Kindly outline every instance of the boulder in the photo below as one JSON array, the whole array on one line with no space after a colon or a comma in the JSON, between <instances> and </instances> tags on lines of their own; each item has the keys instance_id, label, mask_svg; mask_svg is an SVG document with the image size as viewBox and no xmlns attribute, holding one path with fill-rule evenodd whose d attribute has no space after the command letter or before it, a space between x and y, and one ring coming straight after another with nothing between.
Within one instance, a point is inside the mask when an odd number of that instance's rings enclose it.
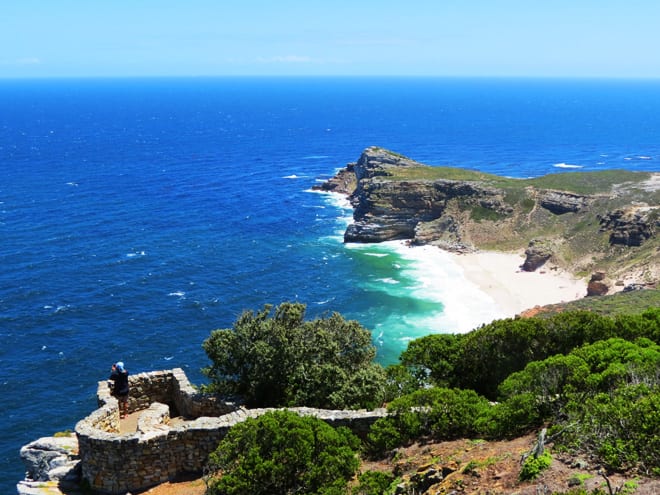
<instances>
[{"instance_id":1,"label":"boulder","mask_svg":"<svg viewBox=\"0 0 660 495\"><path fill-rule=\"evenodd\" d=\"M606 282L606 275L603 271L598 271L593 274L587 286L587 296L599 296L607 294L609 290L609 286Z\"/></svg>"},{"instance_id":2,"label":"boulder","mask_svg":"<svg viewBox=\"0 0 660 495\"><path fill-rule=\"evenodd\" d=\"M26 468L28 479L34 481L45 481L76 480L79 476L78 442L76 436L68 436L66 437L43 437L22 447L20 451L20 456Z\"/></svg>"},{"instance_id":3,"label":"boulder","mask_svg":"<svg viewBox=\"0 0 660 495\"><path fill-rule=\"evenodd\" d=\"M553 246L550 241L534 239L530 242L528 247L525 251L525 260L521 268L523 271L532 272L545 264L553 255Z\"/></svg>"}]
</instances>

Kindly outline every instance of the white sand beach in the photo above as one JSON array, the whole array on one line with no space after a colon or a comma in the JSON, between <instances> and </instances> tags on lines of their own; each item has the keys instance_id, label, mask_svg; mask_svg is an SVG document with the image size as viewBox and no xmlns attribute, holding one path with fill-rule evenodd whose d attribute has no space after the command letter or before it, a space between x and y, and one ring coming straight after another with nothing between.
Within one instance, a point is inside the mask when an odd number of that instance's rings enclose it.
<instances>
[{"instance_id":1,"label":"white sand beach","mask_svg":"<svg viewBox=\"0 0 660 495\"><path fill-rule=\"evenodd\" d=\"M464 276L492 298L506 317L512 317L535 306L566 302L582 298L586 295L587 281L574 278L570 273L554 267L543 266L535 272L523 272L520 267L524 261L524 253L508 253L483 251L466 254L451 254L451 258L463 268Z\"/></svg>"}]
</instances>

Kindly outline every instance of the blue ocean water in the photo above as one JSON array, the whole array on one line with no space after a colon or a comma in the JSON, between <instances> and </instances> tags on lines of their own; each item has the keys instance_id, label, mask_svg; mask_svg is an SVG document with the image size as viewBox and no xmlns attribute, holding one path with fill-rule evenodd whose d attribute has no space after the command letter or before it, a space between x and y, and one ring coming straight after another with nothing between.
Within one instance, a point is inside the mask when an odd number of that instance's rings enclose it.
<instances>
[{"instance_id":1,"label":"blue ocean water","mask_svg":"<svg viewBox=\"0 0 660 495\"><path fill-rule=\"evenodd\" d=\"M443 313L443 299L460 281L451 269L420 273L420 257L393 246L345 246L341 239L351 211L335 196L311 192L311 187L357 157L369 145L382 146L432 165L450 165L517 177L617 168L658 172L660 156L660 81L343 78L200 78L194 79L0 80L0 493L11 493L24 472L17 450L31 440L69 428L95 408L96 382L107 377L111 363L123 359L131 373L182 366L195 384L204 382L199 370L208 363L200 344L214 328L228 328L242 311L293 299L307 304L309 318L336 310L372 329L382 363L394 362L410 338L433 332L455 332L457 323Z\"/></svg>"}]
</instances>

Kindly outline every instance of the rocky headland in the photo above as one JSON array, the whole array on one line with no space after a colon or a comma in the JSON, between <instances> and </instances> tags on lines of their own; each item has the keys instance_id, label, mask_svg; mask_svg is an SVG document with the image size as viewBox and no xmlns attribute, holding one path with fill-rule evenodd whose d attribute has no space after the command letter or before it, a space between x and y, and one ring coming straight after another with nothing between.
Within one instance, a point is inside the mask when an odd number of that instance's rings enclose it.
<instances>
[{"instance_id":1,"label":"rocky headland","mask_svg":"<svg viewBox=\"0 0 660 495\"><path fill-rule=\"evenodd\" d=\"M525 255L521 270L536 271L547 263L587 280L593 276L589 290L594 295L626 289L656 287L660 276L660 243L656 234L660 225L660 173L632 172L620 170L558 173L531 179L513 179L460 168L428 166L396 153L377 147L368 147L356 162L349 164L316 189L348 195L354 210L354 221L344 233L345 242L371 243L392 240L405 240L412 245L433 245L455 253L482 250L513 252L524 251Z\"/></svg>"}]
</instances>

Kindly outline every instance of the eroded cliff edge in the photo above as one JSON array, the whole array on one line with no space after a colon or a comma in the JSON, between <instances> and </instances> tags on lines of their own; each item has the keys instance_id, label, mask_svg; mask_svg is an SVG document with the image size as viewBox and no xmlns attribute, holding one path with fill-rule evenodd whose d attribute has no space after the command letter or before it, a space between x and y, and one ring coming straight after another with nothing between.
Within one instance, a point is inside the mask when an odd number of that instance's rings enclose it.
<instances>
[{"instance_id":1,"label":"eroded cliff edge","mask_svg":"<svg viewBox=\"0 0 660 495\"><path fill-rule=\"evenodd\" d=\"M656 286L660 275L660 243L657 236L660 225L660 173L613 171L558 173L532 179L514 179L459 168L428 166L396 153L377 147L370 147L364 150L357 162L349 164L317 189L347 194L354 209L354 221L345 232L344 241L368 243L390 240L406 240L415 245L429 244L453 251L467 251L477 249L509 251L525 249L526 259L522 269L533 271L549 261L582 277L598 272L619 287Z\"/></svg>"}]
</instances>

